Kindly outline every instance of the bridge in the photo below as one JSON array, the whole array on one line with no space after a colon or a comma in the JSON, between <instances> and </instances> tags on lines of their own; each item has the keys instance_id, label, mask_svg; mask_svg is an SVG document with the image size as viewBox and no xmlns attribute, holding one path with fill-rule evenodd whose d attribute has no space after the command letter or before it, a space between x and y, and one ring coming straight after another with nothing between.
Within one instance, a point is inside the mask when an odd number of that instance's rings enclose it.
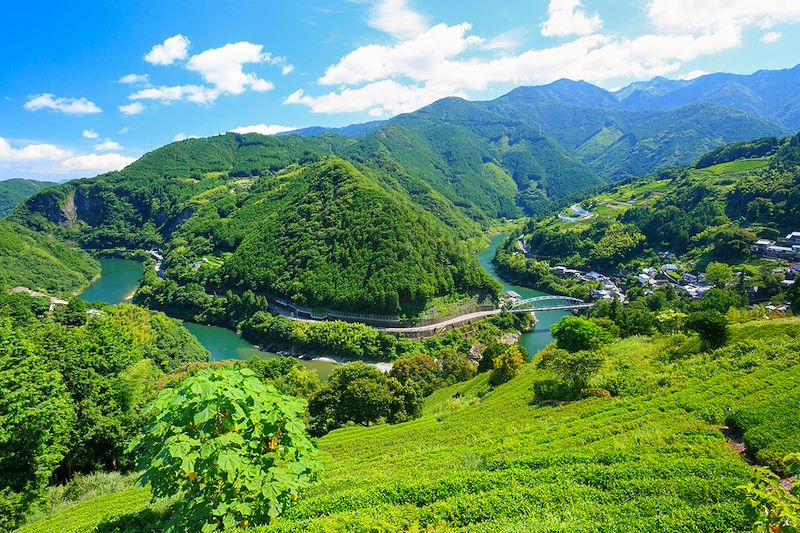
<instances>
[{"instance_id":1,"label":"bridge","mask_svg":"<svg viewBox=\"0 0 800 533\"><path fill-rule=\"evenodd\" d=\"M553 296L548 295L522 299L516 299L504 308L509 312L519 314L535 312L586 309L591 307L595 304L585 302L577 298L565 296Z\"/></svg>"}]
</instances>

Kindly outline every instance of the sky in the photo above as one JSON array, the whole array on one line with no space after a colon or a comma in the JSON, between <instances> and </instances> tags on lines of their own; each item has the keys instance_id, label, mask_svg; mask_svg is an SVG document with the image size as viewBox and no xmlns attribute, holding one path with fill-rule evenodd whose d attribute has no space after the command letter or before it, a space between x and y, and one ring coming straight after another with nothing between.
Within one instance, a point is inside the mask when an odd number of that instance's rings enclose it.
<instances>
[{"instance_id":1,"label":"sky","mask_svg":"<svg viewBox=\"0 0 800 533\"><path fill-rule=\"evenodd\" d=\"M517 86L546 84L561 78L587 81L610 90L653 77L690 78L711 72L751 73L757 70L789 68L800 62L800 0L390 0L214 1L99 0L89 1L2 2L0 51L0 179L18 177L58 181L122 168L144 153L176 140L231 131L273 133L314 125L337 126L386 118L416 109L446 96L491 100Z\"/></svg>"}]
</instances>

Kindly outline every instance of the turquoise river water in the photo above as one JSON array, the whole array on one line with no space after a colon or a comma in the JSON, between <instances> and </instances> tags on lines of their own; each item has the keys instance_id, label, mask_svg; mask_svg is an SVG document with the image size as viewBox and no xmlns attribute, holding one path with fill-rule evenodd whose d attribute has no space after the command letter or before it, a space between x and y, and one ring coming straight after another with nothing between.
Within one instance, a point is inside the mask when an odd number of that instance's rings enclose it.
<instances>
[{"instance_id":1,"label":"turquoise river water","mask_svg":"<svg viewBox=\"0 0 800 533\"><path fill-rule=\"evenodd\" d=\"M134 260L110 258L99 259L102 271L101 277L82 293L81 297L87 301L100 301L114 304L128 301L140 283L142 276L142 264ZM228 329L189 322L183 322L187 328L210 353L213 361L232 359L248 359L254 356L266 358L281 357L276 354L263 351L243 339L234 332ZM537 314L537 327L531 332L523 334L520 343L532 355L552 341L549 329L567 312L543 312ZM499 235L490 238L490 246L477 255L479 262L486 271L503 284L503 291L514 290L525 298L545 294L539 291L505 282L496 272L492 263L495 252L506 235ZM304 366L316 369L321 378L325 378L335 366L333 362L321 360L303 361Z\"/></svg>"}]
</instances>

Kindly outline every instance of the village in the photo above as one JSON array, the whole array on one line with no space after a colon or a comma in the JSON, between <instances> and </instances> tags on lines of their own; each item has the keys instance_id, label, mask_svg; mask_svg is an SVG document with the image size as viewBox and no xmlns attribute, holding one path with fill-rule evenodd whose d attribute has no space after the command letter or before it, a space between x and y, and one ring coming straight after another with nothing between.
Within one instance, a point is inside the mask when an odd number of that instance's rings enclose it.
<instances>
[{"instance_id":1,"label":"village","mask_svg":"<svg viewBox=\"0 0 800 533\"><path fill-rule=\"evenodd\" d=\"M647 288L645 294L652 294L659 286L670 285L690 298L698 300L715 286L707 281L705 273L688 271L675 262L676 254L667 251L659 253L659 258L665 262L659 266L643 268L634 276L639 285ZM776 267L771 271L784 287L792 286L800 276L800 231L792 231L781 242L762 238L750 247L753 254L760 258L776 261ZM571 278L601 286L590 291L593 300L616 300L620 302L626 302L626 294L623 288L628 280L618 277L606 275L596 271L585 271L561 265L550 266L551 273L560 278ZM750 288L748 295L751 303L763 303L768 300L757 286ZM788 311L788 306L784 304L765 306L767 313L784 313ZM530 257L530 251L525 244L524 238L520 237L517 243L518 252ZM742 272L735 272L736 277L742 276ZM632 273L624 273L627 278Z\"/></svg>"}]
</instances>

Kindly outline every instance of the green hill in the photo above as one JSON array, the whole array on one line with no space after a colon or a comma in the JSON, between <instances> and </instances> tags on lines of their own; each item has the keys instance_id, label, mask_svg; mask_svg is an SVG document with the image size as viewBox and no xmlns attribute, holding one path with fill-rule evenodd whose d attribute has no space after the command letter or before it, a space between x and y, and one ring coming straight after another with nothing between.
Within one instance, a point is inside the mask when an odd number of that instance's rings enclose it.
<instances>
[{"instance_id":1,"label":"green hill","mask_svg":"<svg viewBox=\"0 0 800 533\"><path fill-rule=\"evenodd\" d=\"M406 197L381 187L349 163L336 157L295 170L280 173L253 186L247 200L226 218L222 239L235 243L219 274L223 284L286 296L302 305L313 306L327 305L341 308L393 313L408 304L422 303L434 297L462 291L491 291L495 287L466 249L439 220L415 208ZM190 219L178 235L190 243L200 235ZM201 208L196 216L205 216Z\"/></svg>"},{"instance_id":2,"label":"green hill","mask_svg":"<svg viewBox=\"0 0 800 533\"><path fill-rule=\"evenodd\" d=\"M43 188L55 185L52 183L33 180L19 179L9 179L0 181L0 218L4 217L26 199Z\"/></svg>"},{"instance_id":3,"label":"green hill","mask_svg":"<svg viewBox=\"0 0 800 533\"><path fill-rule=\"evenodd\" d=\"M402 424L339 429L319 440L325 467L321 482L271 525L257 530L266 532L397 531L664 531L742 532L752 529L752 517L745 514L744 493L737 487L750 481L751 468L727 443L719 427L726 424L743 435L749 456L780 471L780 456L800 448L800 428L795 412L800 385L797 356L800 323L796 320L750 322L734 326L728 346L706 355L693 340L681 335L622 339L604 349L606 360L590 385L616 390L614 398L595 397L556 405L535 401L531 387L545 375L536 365L527 364L521 376L493 390L488 387L485 373L469 382L438 391L428 398L421 419ZM147 510L147 491L130 488L78 503L20 531L105 531L134 526L146 532L160 528L163 509Z\"/></svg>"},{"instance_id":4,"label":"green hill","mask_svg":"<svg viewBox=\"0 0 800 533\"><path fill-rule=\"evenodd\" d=\"M664 172L648 177L626 180L584 200L582 204L593 216L580 221L562 220L555 214L530 221L526 227L527 239L537 257L582 266L613 268L662 251L691 255L694 260L712 259L733 262L745 261L750 255L749 245L758 237L775 239L797 229L800 218L800 148L800 134L790 139L771 139L726 145L701 158L700 168L686 168ZM614 235L640 235L641 246L624 246L623 240Z\"/></svg>"},{"instance_id":5,"label":"green hill","mask_svg":"<svg viewBox=\"0 0 800 533\"><path fill-rule=\"evenodd\" d=\"M86 287L93 278L99 274L100 270L98 263L84 251L74 245L69 246L56 238L32 231L18 224L6 221L0 221L0 276L4 284L11 287L20 285L49 294L62 296L71 294Z\"/></svg>"}]
</instances>

